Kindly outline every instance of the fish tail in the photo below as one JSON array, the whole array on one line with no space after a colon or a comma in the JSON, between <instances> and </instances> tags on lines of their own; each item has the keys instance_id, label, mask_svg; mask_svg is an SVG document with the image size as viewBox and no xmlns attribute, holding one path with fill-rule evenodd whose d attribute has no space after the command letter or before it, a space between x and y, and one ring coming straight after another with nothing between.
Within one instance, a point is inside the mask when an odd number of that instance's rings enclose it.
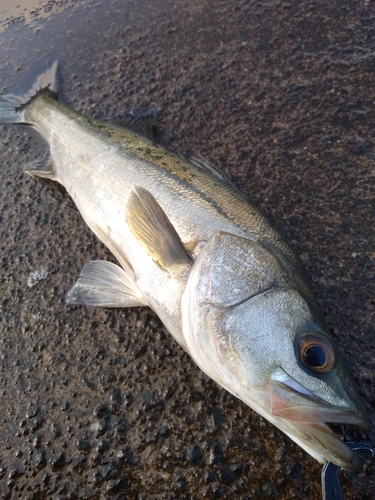
<instances>
[{"instance_id":1,"label":"fish tail","mask_svg":"<svg viewBox=\"0 0 375 500\"><path fill-rule=\"evenodd\" d=\"M0 123L28 123L25 119L25 109L30 102L42 93L49 92L57 98L57 76L58 62L56 58L49 56L38 63L33 69L27 78L18 89L11 93L0 96Z\"/></svg>"}]
</instances>

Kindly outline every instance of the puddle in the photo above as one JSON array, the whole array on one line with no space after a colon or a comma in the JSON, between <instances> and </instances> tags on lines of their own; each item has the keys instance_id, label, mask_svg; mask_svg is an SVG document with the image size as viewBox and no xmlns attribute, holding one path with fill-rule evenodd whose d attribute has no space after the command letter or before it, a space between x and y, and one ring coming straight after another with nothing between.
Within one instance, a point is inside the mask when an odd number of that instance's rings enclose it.
<instances>
[{"instance_id":1,"label":"puddle","mask_svg":"<svg viewBox=\"0 0 375 500\"><path fill-rule=\"evenodd\" d=\"M72 0L54 1L22 0L22 4L9 0L2 0L0 7L0 32L15 23L21 22L35 30L40 30L43 21L60 12L67 8L73 9L79 5L91 3L92 0L83 0L79 2Z\"/></svg>"},{"instance_id":2,"label":"puddle","mask_svg":"<svg viewBox=\"0 0 375 500\"><path fill-rule=\"evenodd\" d=\"M68 0L61 2L37 2L36 0L21 4L13 3L7 0L1 7L0 16L0 93L13 88L27 75L33 65L48 54L53 53L59 58L60 67L64 67L63 75L81 74L87 77L91 72L95 73L95 65L102 59L103 51L115 51L118 44L117 40L119 35L124 32L130 21L130 16L135 7L142 6L143 0L137 3L131 0L123 2L116 1L108 2L103 2L99 0L82 0L78 1ZM95 79L94 73L91 78Z\"/></svg>"}]
</instances>

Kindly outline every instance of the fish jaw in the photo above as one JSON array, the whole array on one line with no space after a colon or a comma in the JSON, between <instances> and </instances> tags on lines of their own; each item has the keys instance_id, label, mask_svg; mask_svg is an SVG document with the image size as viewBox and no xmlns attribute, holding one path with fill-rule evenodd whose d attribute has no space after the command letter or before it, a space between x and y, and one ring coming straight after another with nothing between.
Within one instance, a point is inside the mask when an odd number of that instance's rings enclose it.
<instances>
[{"instance_id":1,"label":"fish jaw","mask_svg":"<svg viewBox=\"0 0 375 500\"><path fill-rule=\"evenodd\" d=\"M278 419L274 423L298 444L321 463L328 461L352 473L359 473L363 468L363 462L360 456L345 444L335 432L327 425L328 423L353 425L363 428L370 428L372 423L361 405L357 406L349 401L347 408L333 405L316 396L288 376L284 377L279 374L284 370L278 369L271 382L270 396L272 415Z\"/></svg>"}]
</instances>

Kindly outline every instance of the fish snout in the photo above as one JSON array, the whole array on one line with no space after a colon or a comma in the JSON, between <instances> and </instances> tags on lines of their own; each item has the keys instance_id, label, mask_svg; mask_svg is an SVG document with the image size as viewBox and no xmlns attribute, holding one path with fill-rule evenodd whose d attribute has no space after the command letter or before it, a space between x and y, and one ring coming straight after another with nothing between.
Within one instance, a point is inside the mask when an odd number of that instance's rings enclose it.
<instances>
[{"instance_id":1,"label":"fish snout","mask_svg":"<svg viewBox=\"0 0 375 500\"><path fill-rule=\"evenodd\" d=\"M271 406L273 415L283 420L285 425L288 429L284 431L289 435L313 456L321 462L329 461L350 472L357 473L363 469L363 460L361 456L345 444L337 433L332 430L328 424L354 425L363 428L368 428L372 427L372 422L361 402L348 400L345 407L332 404L315 395L292 379L287 379L283 381L273 380L271 392Z\"/></svg>"}]
</instances>

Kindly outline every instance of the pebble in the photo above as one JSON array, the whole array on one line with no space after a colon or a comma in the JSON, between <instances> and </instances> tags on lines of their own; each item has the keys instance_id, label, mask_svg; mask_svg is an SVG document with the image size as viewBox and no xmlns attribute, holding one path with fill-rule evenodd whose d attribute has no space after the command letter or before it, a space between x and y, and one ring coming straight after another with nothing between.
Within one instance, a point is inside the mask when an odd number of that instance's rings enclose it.
<instances>
[{"instance_id":1,"label":"pebble","mask_svg":"<svg viewBox=\"0 0 375 500\"><path fill-rule=\"evenodd\" d=\"M197 444L193 444L189 446L188 447L186 451L186 459L191 462L195 464L198 464L203 458L203 453L201 448Z\"/></svg>"}]
</instances>

